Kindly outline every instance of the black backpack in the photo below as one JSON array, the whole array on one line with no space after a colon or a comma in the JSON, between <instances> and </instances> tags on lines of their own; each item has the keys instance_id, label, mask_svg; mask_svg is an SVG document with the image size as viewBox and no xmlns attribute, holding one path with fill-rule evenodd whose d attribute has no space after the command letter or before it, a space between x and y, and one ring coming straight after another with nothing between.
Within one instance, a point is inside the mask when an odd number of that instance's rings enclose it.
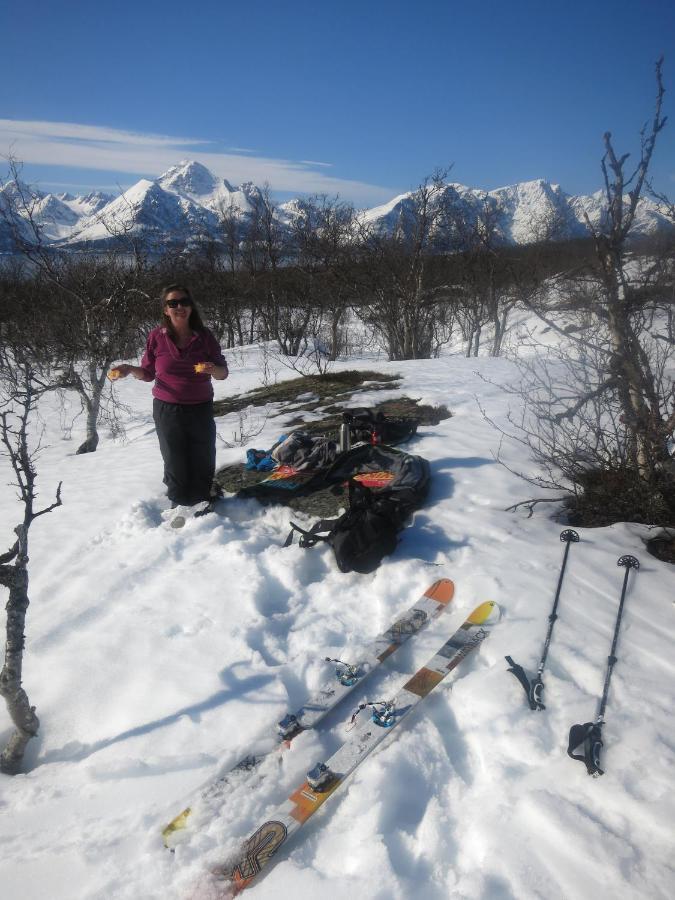
<instances>
[{"instance_id":1,"label":"black backpack","mask_svg":"<svg viewBox=\"0 0 675 900\"><path fill-rule=\"evenodd\" d=\"M343 421L350 426L350 436L353 443L363 441L391 445L405 441L416 433L418 424L415 420L407 418L394 418L385 416L382 412L367 408L360 408L343 411Z\"/></svg>"},{"instance_id":2,"label":"black backpack","mask_svg":"<svg viewBox=\"0 0 675 900\"><path fill-rule=\"evenodd\" d=\"M301 533L300 547L309 548L321 541L328 543L333 549L338 567L344 573L352 571L364 574L374 571L379 565L383 557L392 553L397 546L397 534L409 510L400 509L398 503L390 497L379 496L358 482L350 479L349 486L349 510L336 519L318 520L308 532L291 521L292 530L287 538L285 546L291 545L294 531Z\"/></svg>"}]
</instances>

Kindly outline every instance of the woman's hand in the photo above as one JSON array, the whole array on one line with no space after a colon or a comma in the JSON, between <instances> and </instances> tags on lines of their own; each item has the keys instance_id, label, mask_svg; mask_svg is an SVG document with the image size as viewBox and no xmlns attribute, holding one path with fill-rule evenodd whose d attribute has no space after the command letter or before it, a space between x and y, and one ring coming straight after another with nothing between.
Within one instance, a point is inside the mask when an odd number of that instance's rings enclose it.
<instances>
[{"instance_id":1,"label":"woman's hand","mask_svg":"<svg viewBox=\"0 0 675 900\"><path fill-rule=\"evenodd\" d=\"M217 365L211 362L202 362L196 364L194 368L197 373L206 374L217 380L224 380L227 376L228 373L226 367Z\"/></svg>"},{"instance_id":2,"label":"woman's hand","mask_svg":"<svg viewBox=\"0 0 675 900\"><path fill-rule=\"evenodd\" d=\"M132 375L137 379L143 381L149 380L146 371L140 367L122 363L110 369L108 373L108 378L112 381Z\"/></svg>"},{"instance_id":3,"label":"woman's hand","mask_svg":"<svg viewBox=\"0 0 675 900\"><path fill-rule=\"evenodd\" d=\"M107 377L112 381L127 377L130 373L132 368L129 364L119 364L108 371Z\"/></svg>"}]
</instances>

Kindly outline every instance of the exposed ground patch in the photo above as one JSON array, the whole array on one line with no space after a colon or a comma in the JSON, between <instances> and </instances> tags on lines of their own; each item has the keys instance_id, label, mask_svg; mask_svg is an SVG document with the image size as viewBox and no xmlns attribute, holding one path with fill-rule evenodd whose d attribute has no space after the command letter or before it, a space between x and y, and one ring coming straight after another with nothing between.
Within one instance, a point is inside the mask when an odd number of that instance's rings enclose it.
<instances>
[{"instance_id":1,"label":"exposed ground patch","mask_svg":"<svg viewBox=\"0 0 675 900\"><path fill-rule=\"evenodd\" d=\"M670 471L659 472L649 483L642 483L630 469L624 468L610 471L590 470L580 477L580 492L567 502L567 520L572 526L591 527L606 527L618 522L631 522L660 526L660 531L652 538L645 542L648 552L665 562L675 563L675 479Z\"/></svg>"},{"instance_id":2,"label":"exposed ground patch","mask_svg":"<svg viewBox=\"0 0 675 900\"><path fill-rule=\"evenodd\" d=\"M354 391L375 391L400 387L400 376L367 371L348 370L346 371L313 376L305 376L271 385L263 386L238 397L217 401L214 405L214 414L218 416L240 411L250 406L263 406L276 403L290 404L299 403L296 411L312 411L332 400L343 403L349 400ZM276 414L287 413L288 409L280 409Z\"/></svg>"}]
</instances>

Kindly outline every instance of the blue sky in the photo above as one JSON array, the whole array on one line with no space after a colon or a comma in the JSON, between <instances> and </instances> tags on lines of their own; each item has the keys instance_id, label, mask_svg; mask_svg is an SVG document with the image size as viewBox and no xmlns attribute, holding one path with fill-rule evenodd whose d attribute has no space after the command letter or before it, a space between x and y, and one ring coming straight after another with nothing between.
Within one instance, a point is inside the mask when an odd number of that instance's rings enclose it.
<instances>
[{"instance_id":1,"label":"blue sky","mask_svg":"<svg viewBox=\"0 0 675 900\"><path fill-rule=\"evenodd\" d=\"M171 0L34 2L4 4L0 84L0 154L11 152L24 163L24 177L45 189L72 190L126 188L141 177L155 177L179 160L194 157L231 182L266 182L282 197L308 192L335 193L361 206L374 205L415 186L438 167L453 166L449 179L485 189L542 177L572 193L590 192L601 187L602 134L611 129L618 151L639 154L639 128L654 114L654 61L664 53L665 109L671 118L657 146L652 174L657 187L675 196L675 2L671 0L504 0L476 3L445 0L306 2L261 0L178 3Z\"/></svg>"}]
</instances>

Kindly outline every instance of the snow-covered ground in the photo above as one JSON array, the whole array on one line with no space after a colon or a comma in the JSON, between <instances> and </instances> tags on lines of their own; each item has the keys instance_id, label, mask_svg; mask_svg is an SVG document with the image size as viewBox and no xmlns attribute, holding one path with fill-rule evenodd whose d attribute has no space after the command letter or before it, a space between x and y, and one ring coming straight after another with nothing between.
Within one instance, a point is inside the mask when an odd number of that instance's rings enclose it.
<instances>
[{"instance_id":1,"label":"snow-covered ground","mask_svg":"<svg viewBox=\"0 0 675 900\"><path fill-rule=\"evenodd\" d=\"M42 723L26 754L26 774L0 780L0 879L2 900L148 900L198 896L200 878L256 827L305 772L344 740L345 724L358 700L389 697L438 647L478 602L490 598L502 606L502 620L480 650L424 701L303 829L250 897L468 899L672 898L675 887L673 848L675 752L672 712L675 702L673 571L644 551L645 527L628 524L580 532L581 542L572 547L545 679L547 711L530 713L520 686L506 670L506 653L533 673L540 655L563 552L551 506L538 506L533 517L503 511L534 490L492 459L500 438L479 412L476 395L492 420L505 422L509 400L497 386L516 377L512 362L447 355L435 360L391 364L370 358L343 363L402 374L402 393L451 408L455 416L421 432L407 447L429 459L434 477L429 501L408 526L395 553L371 576L340 574L329 547L283 549L290 510L230 499L228 516L190 520L180 532L168 527L149 386L128 379L115 389L132 408L126 444L104 439L95 455L76 456L78 423L72 441L63 441L58 411L44 407L47 446L39 460L39 484L44 504L63 480L63 506L36 521L31 530L30 598L24 682ZM258 790L237 790L219 820L171 854L162 845L161 830L201 783L244 754L252 741L326 678L325 655L348 659L440 576L456 581L454 607L382 666L318 731L299 736ZM595 718L624 572L615 562L627 552L640 558L641 570L631 574L604 732L605 777L593 779L565 754L570 725ZM230 380L216 385L217 397L237 394L260 384L261 358L253 348L233 354ZM0 497L0 552L11 545L17 510L4 461ZM283 418L270 418L250 446L267 447L283 432ZM523 449L515 445L503 449L514 469L528 468ZM244 449L219 447L219 465L242 460ZM239 417L218 420L219 434L231 442ZM0 741L11 733L7 713L0 708ZM385 391L360 397L364 405L394 394Z\"/></svg>"}]
</instances>

